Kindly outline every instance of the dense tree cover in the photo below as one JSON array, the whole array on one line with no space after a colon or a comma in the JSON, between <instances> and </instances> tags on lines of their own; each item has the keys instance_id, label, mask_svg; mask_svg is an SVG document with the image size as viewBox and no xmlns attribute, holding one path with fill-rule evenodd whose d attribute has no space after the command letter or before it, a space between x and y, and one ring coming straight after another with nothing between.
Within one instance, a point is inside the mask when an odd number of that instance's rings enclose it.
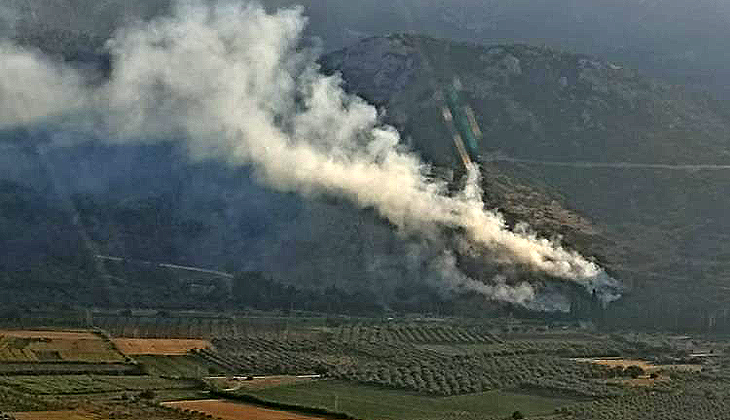
<instances>
[{"instance_id":1,"label":"dense tree cover","mask_svg":"<svg viewBox=\"0 0 730 420\"><path fill-rule=\"evenodd\" d=\"M351 293L333 286L328 287L322 290L304 290L294 286L281 283L267 277L263 273L257 272L238 273L233 281L232 304L241 308L247 307L262 310L282 309L286 310L293 309L331 313L364 314L382 312L383 308L377 304L377 299L374 293L360 290Z\"/></svg>"}]
</instances>

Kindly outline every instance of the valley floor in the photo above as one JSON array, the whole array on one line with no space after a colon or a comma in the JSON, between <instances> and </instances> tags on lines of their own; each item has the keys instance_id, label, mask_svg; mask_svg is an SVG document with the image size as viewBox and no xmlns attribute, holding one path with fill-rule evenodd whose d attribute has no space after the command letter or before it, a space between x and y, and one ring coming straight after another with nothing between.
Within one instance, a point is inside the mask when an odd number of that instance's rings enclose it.
<instances>
[{"instance_id":1,"label":"valley floor","mask_svg":"<svg viewBox=\"0 0 730 420\"><path fill-rule=\"evenodd\" d=\"M272 317L251 319L250 327L225 336L196 327L197 335L190 336L184 313L168 314L157 324L140 329L123 327L124 322L137 322L127 312L115 321L119 331L136 331L136 336L121 334L113 336L101 329L35 328L5 328L0 335L0 413L19 420L100 420L116 418L162 420L218 418L230 420L254 418L277 419L356 418L366 420L415 420L541 418L573 420L608 419L700 419L723 418L730 410L730 358L723 352L729 342L724 339L624 332L611 334L571 326L502 319L479 320L406 318L402 319L326 318L319 321Z\"/></svg>"}]
</instances>

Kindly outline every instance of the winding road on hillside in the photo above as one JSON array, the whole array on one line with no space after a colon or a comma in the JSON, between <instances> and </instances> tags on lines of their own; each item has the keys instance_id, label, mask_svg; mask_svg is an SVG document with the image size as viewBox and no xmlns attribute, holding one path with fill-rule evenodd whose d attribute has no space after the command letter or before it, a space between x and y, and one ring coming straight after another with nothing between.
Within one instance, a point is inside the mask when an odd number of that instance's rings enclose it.
<instances>
[{"instance_id":1,"label":"winding road on hillside","mask_svg":"<svg viewBox=\"0 0 730 420\"><path fill-rule=\"evenodd\" d=\"M564 167L585 168L589 169L594 168L625 169L660 170L691 171L703 171L730 170L730 165L696 164L682 164L676 165L670 164L622 162L600 162L578 161L569 162L567 161L551 161L513 158L502 155L494 155L483 158L483 162L503 162L534 165Z\"/></svg>"},{"instance_id":2,"label":"winding road on hillside","mask_svg":"<svg viewBox=\"0 0 730 420\"><path fill-rule=\"evenodd\" d=\"M189 266L185 266L173 264L165 263L157 263L148 261L129 259L118 257L102 255L97 255L94 256L98 259L120 262L128 261L132 261L143 264L150 265L154 265L158 267L176 269L204 273L221 276L229 279L234 277L232 274L219 271Z\"/></svg>"}]
</instances>

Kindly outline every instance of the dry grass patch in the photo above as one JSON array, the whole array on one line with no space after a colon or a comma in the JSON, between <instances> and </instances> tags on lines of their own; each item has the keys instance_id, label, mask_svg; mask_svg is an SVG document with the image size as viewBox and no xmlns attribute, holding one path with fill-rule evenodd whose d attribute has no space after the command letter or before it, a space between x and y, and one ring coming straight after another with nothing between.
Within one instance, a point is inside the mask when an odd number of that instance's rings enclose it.
<instances>
[{"instance_id":1,"label":"dry grass patch","mask_svg":"<svg viewBox=\"0 0 730 420\"><path fill-rule=\"evenodd\" d=\"M257 390L286 385L292 385L307 382L318 379L318 376L314 375L295 376L291 375L276 375L278 376L254 377L250 379L243 377L208 378L216 385L229 391L236 390Z\"/></svg>"},{"instance_id":2,"label":"dry grass patch","mask_svg":"<svg viewBox=\"0 0 730 420\"><path fill-rule=\"evenodd\" d=\"M97 340L101 338L92 332L84 331L70 331L48 330L0 330L0 336L4 336L22 338L34 338L64 340Z\"/></svg>"},{"instance_id":3,"label":"dry grass patch","mask_svg":"<svg viewBox=\"0 0 730 420\"><path fill-rule=\"evenodd\" d=\"M702 365L698 364L671 364L667 365L659 365L655 366L660 370L670 370L688 372L700 372L702 369Z\"/></svg>"},{"instance_id":4,"label":"dry grass patch","mask_svg":"<svg viewBox=\"0 0 730 420\"><path fill-rule=\"evenodd\" d=\"M615 359L609 358L603 359L585 358L576 359L574 360L581 362L588 362L600 365L611 367L615 367L619 366L623 368L626 368L630 366L638 366L646 371L651 370L655 370L656 366L649 362L643 360L633 359Z\"/></svg>"},{"instance_id":5,"label":"dry grass patch","mask_svg":"<svg viewBox=\"0 0 730 420\"><path fill-rule=\"evenodd\" d=\"M630 366L637 366L641 368L646 372L650 373L665 370L670 370L692 372L700 372L703 366L699 364L671 364L657 365L644 360L635 359L607 358L603 359L587 358L578 358L573 360L580 362L587 362L610 367L615 367L619 366L625 369Z\"/></svg>"},{"instance_id":6,"label":"dry grass patch","mask_svg":"<svg viewBox=\"0 0 730 420\"><path fill-rule=\"evenodd\" d=\"M203 349L211 347L210 341L198 339L145 339L123 338L113 339L114 344L124 355L185 355L190 351L196 349Z\"/></svg>"}]
</instances>

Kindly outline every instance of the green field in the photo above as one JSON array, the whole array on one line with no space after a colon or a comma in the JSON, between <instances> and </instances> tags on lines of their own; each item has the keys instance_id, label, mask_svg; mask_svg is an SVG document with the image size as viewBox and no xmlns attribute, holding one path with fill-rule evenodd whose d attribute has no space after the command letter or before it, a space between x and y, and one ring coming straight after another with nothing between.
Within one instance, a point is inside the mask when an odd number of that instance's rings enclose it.
<instances>
[{"instance_id":1,"label":"green field","mask_svg":"<svg viewBox=\"0 0 730 420\"><path fill-rule=\"evenodd\" d=\"M124 362L124 356L114 349L112 345L101 337L89 331L63 331L45 330L37 331L10 330L8 331L0 331L0 362L71 362L102 363L115 363Z\"/></svg>"},{"instance_id":2,"label":"green field","mask_svg":"<svg viewBox=\"0 0 730 420\"><path fill-rule=\"evenodd\" d=\"M59 409L63 408L60 404L47 401L40 397L30 395L8 387L0 386L0 412L5 411L34 411Z\"/></svg>"},{"instance_id":3,"label":"green field","mask_svg":"<svg viewBox=\"0 0 730 420\"><path fill-rule=\"evenodd\" d=\"M67 375L93 374L100 375L138 374L138 370L137 366L131 364L111 363L73 363L63 362L53 363L49 362L37 363L0 363L0 376L11 375L50 375L54 374Z\"/></svg>"},{"instance_id":4,"label":"green field","mask_svg":"<svg viewBox=\"0 0 730 420\"><path fill-rule=\"evenodd\" d=\"M250 394L267 400L323 408L334 411L345 412L355 417L368 420L391 419L398 420L421 419L442 419L464 414L482 417L496 416L500 417L507 416L518 410L526 415L551 414L554 409L575 402L568 399L543 397L500 391L492 391L474 394L446 397L429 397L403 391L385 389L339 381L325 380L293 385L250 391Z\"/></svg>"},{"instance_id":5,"label":"green field","mask_svg":"<svg viewBox=\"0 0 730 420\"><path fill-rule=\"evenodd\" d=\"M140 356L135 356L135 360L143 365L148 374L157 376L187 378L197 378L220 373L220 368L198 357L192 355L180 356L142 355Z\"/></svg>"},{"instance_id":6,"label":"green field","mask_svg":"<svg viewBox=\"0 0 730 420\"><path fill-rule=\"evenodd\" d=\"M196 382L171 380L146 376L112 376L90 375L56 375L48 376L39 375L35 376L13 376L0 378L0 384L4 385L28 394L43 395L78 394L126 391L141 391L149 389L191 389L197 386Z\"/></svg>"}]
</instances>

